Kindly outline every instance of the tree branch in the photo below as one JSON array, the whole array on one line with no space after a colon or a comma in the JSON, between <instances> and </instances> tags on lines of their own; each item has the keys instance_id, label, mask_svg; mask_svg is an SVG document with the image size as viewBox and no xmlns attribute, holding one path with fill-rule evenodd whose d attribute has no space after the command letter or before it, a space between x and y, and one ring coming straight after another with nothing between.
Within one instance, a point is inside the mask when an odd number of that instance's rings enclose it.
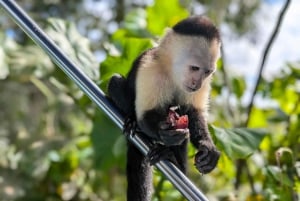
<instances>
[{"instance_id":1,"label":"tree branch","mask_svg":"<svg viewBox=\"0 0 300 201\"><path fill-rule=\"evenodd\" d=\"M266 46L262 57L258 73L258 76L255 85L254 89L252 92L250 102L247 108L246 107L247 118L244 124L245 127L247 127L249 123L250 117L253 110L255 95L257 94L258 88L262 78L262 75L268 55L271 49L271 47L277 35L278 35L279 29L282 23L283 19L284 16L287 10L291 0L287 0L282 9L279 15L277 20L276 25ZM239 187L241 182L242 171L246 166L247 164L245 159L241 159L243 160L238 160L236 164L237 171L236 178L235 187L236 191ZM249 169L246 169L248 178L250 182L251 189L253 194L255 194L254 182L253 181Z\"/></svg>"},{"instance_id":2,"label":"tree branch","mask_svg":"<svg viewBox=\"0 0 300 201\"><path fill-rule=\"evenodd\" d=\"M291 1L292 0L286 0L286 2L283 7L281 11L277 20L277 22L272 34L265 48L262 58L261 63L259 68L258 77L256 81L254 89L252 92L252 93L249 105L248 105L246 113L247 113L247 118L245 122L245 126L248 126L249 121L253 108L255 96L257 92L258 88L262 78L262 73L264 69L266 60L271 49L271 47L277 35L278 35L279 29L283 20L285 14Z\"/></svg>"}]
</instances>

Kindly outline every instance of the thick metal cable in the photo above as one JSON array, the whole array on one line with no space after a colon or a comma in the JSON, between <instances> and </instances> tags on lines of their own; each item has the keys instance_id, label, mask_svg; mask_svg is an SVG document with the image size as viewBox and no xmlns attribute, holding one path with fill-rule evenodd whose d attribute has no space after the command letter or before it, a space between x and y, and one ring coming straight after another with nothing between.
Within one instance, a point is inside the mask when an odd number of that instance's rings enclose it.
<instances>
[{"instance_id":1,"label":"thick metal cable","mask_svg":"<svg viewBox=\"0 0 300 201\"><path fill-rule=\"evenodd\" d=\"M68 58L29 16L12 0L0 0L0 5L7 13L23 30L30 38L48 54L51 58L66 74L71 80L75 82L84 93L115 122L119 128L123 128L124 117L119 112L107 99L101 89L88 77L71 61ZM209 201L203 194L178 168L168 161L160 161L155 165L167 178L189 201ZM136 134L128 139L144 154L148 154L149 148L146 142Z\"/></svg>"}]
</instances>

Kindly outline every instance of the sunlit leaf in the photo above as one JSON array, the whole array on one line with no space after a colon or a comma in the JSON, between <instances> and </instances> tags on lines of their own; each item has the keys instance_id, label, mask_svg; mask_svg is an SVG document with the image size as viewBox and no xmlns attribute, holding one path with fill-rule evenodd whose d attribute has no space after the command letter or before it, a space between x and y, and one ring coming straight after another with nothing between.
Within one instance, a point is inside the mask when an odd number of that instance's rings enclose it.
<instances>
[{"instance_id":1,"label":"sunlit leaf","mask_svg":"<svg viewBox=\"0 0 300 201\"><path fill-rule=\"evenodd\" d=\"M150 32L155 35L161 35L165 29L167 27L171 27L179 21L188 16L188 11L180 5L180 1L176 0L171 0L167 1L163 0L156 0L153 6L149 7L147 10L147 19L148 23L147 27Z\"/></svg>"},{"instance_id":2,"label":"sunlit leaf","mask_svg":"<svg viewBox=\"0 0 300 201\"><path fill-rule=\"evenodd\" d=\"M249 195L246 199L246 201L264 201L265 200L263 195L259 194L254 194L256 195Z\"/></svg>"},{"instance_id":3,"label":"sunlit leaf","mask_svg":"<svg viewBox=\"0 0 300 201\"><path fill-rule=\"evenodd\" d=\"M211 132L217 140L217 145L220 146L221 150L225 152L228 157L232 159L237 159L246 158L253 154L259 147L260 144L262 140L267 133L264 130L258 129L239 128L227 129L219 128L212 126L210 128Z\"/></svg>"},{"instance_id":4,"label":"sunlit leaf","mask_svg":"<svg viewBox=\"0 0 300 201\"><path fill-rule=\"evenodd\" d=\"M270 114L268 118L268 121L274 123L276 123L285 122L289 120L289 116L283 111L279 108L278 108L274 110L274 113Z\"/></svg>"},{"instance_id":5,"label":"sunlit leaf","mask_svg":"<svg viewBox=\"0 0 300 201\"><path fill-rule=\"evenodd\" d=\"M225 176L229 178L234 178L235 174L234 165L235 164L231 162L233 161L229 159L226 154L221 154L221 156L218 163L218 168L224 175Z\"/></svg>"},{"instance_id":6,"label":"sunlit leaf","mask_svg":"<svg viewBox=\"0 0 300 201\"><path fill-rule=\"evenodd\" d=\"M46 29L47 34L52 38L55 42L70 58L73 61L81 67L82 69L91 79L96 80L99 78L99 71L98 67L99 67L98 63L90 48L90 44L88 39L79 34L74 23L69 22L59 19L53 18L48 19L48 25Z\"/></svg>"},{"instance_id":7,"label":"sunlit leaf","mask_svg":"<svg viewBox=\"0 0 300 201\"><path fill-rule=\"evenodd\" d=\"M267 116L264 111L256 107L253 107L251 115L249 118L248 128L249 127L251 128L266 127L268 122L267 121Z\"/></svg>"},{"instance_id":8,"label":"sunlit leaf","mask_svg":"<svg viewBox=\"0 0 300 201\"><path fill-rule=\"evenodd\" d=\"M241 98L243 95L246 89L246 83L244 79L237 77L236 77L232 79L232 85L233 93L238 97L236 98Z\"/></svg>"},{"instance_id":9,"label":"sunlit leaf","mask_svg":"<svg viewBox=\"0 0 300 201\"><path fill-rule=\"evenodd\" d=\"M68 150L65 156L66 157L66 161L67 161L71 169L74 169L78 167L79 163L80 163L79 158L80 151L74 148L69 150Z\"/></svg>"}]
</instances>

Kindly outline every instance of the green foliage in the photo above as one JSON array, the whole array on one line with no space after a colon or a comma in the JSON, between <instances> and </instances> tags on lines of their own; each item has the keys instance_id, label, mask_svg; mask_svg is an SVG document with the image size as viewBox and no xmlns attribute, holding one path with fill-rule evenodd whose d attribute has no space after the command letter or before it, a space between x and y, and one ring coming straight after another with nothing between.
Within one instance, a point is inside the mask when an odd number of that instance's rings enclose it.
<instances>
[{"instance_id":1,"label":"green foliage","mask_svg":"<svg viewBox=\"0 0 300 201\"><path fill-rule=\"evenodd\" d=\"M167 27L171 27L179 21L184 18L188 16L188 11L182 8L179 1L175 0L166 1L162 0L156 0L153 6L149 7L147 10L147 19L148 23L147 30L154 35L161 35L165 29Z\"/></svg>"},{"instance_id":2,"label":"green foliage","mask_svg":"<svg viewBox=\"0 0 300 201\"><path fill-rule=\"evenodd\" d=\"M0 49L4 52L4 60L9 69L6 75L2 77L0 91L2 97L0 100L1 110L0 142L1 146L0 155L1 188L0 193L1 200L45 200L44 198L55 200L67 200L71 197L81 196L90 197L87 188L91 188L95 178L99 179L99 174L89 175L92 171L83 171L94 169L92 160L94 151L89 137L92 127L92 121L89 117L95 108L90 102L85 102L82 92L71 82L66 81L66 76L50 62L48 56L38 47L30 43L23 45L16 43L13 39L3 38L3 45ZM52 26L47 28L50 34L54 35L61 46L66 47L75 62L81 63L85 67L84 71L97 80L98 65L94 65L95 60L89 48L87 39L79 35L76 29L69 23L59 20L51 20ZM80 110L80 106L84 106L85 110ZM66 38L74 39L70 41Z\"/></svg>"}]
</instances>

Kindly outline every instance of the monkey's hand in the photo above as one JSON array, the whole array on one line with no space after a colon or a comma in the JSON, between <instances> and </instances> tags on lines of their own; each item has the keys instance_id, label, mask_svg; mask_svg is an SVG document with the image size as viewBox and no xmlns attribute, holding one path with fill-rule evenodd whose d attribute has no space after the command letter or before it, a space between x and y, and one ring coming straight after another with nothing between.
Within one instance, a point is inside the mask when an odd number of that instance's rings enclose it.
<instances>
[{"instance_id":1,"label":"monkey's hand","mask_svg":"<svg viewBox=\"0 0 300 201\"><path fill-rule=\"evenodd\" d=\"M167 121L165 121L160 123L158 132L160 139L164 145L169 146L179 145L183 143L188 137L189 139L189 129L187 128L181 129L172 129L170 123Z\"/></svg>"},{"instance_id":2,"label":"monkey's hand","mask_svg":"<svg viewBox=\"0 0 300 201\"><path fill-rule=\"evenodd\" d=\"M189 136L188 121L188 116L186 115L181 116L175 111L179 108L177 107L179 106L169 107L168 115L165 121L160 122L159 124L159 128L158 132L160 139L164 145L169 146L179 145L183 143Z\"/></svg>"},{"instance_id":3,"label":"monkey's hand","mask_svg":"<svg viewBox=\"0 0 300 201\"><path fill-rule=\"evenodd\" d=\"M205 143L201 143L201 144L196 155L195 156L195 165L199 172L203 174L209 173L211 171L216 167L218 160L220 156L220 153L212 143L208 141L203 142Z\"/></svg>"}]
</instances>

